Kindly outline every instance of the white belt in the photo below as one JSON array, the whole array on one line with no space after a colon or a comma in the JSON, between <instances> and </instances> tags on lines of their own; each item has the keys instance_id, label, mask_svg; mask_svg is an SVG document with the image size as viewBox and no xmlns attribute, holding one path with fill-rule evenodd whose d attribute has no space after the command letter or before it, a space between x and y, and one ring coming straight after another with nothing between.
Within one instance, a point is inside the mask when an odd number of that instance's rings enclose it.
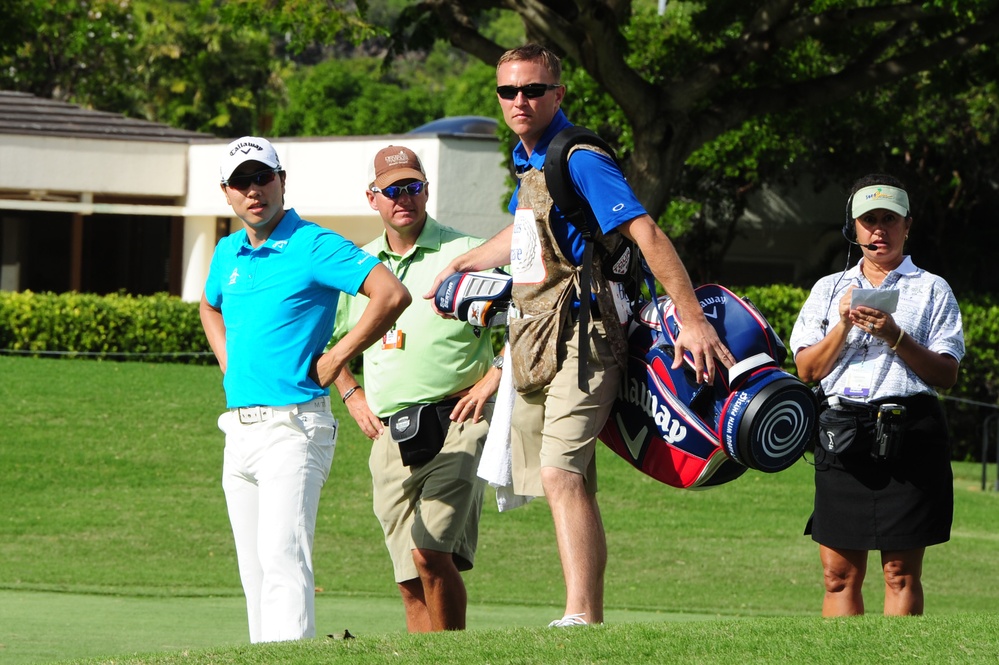
<instances>
[{"instance_id":1,"label":"white belt","mask_svg":"<svg viewBox=\"0 0 999 665\"><path fill-rule=\"evenodd\" d=\"M310 401L298 404L283 406L260 406L236 408L231 410L238 412L239 420L242 424L251 424L270 420L278 413L324 412L330 412L330 401L328 396L323 396Z\"/></svg>"}]
</instances>

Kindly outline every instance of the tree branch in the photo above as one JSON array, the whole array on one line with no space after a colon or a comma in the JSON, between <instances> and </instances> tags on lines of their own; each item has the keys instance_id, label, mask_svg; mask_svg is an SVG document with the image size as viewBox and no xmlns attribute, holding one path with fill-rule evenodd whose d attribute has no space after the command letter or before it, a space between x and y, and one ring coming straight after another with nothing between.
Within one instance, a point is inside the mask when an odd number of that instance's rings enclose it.
<instances>
[{"instance_id":1,"label":"tree branch","mask_svg":"<svg viewBox=\"0 0 999 665\"><path fill-rule=\"evenodd\" d=\"M454 0L428 0L417 6L417 11L431 14L441 23L441 33L454 46L489 65L494 65L506 49L480 33L474 21L461 2ZM489 2L485 8L499 8L503 6L500 2Z\"/></svg>"},{"instance_id":2,"label":"tree branch","mask_svg":"<svg viewBox=\"0 0 999 665\"><path fill-rule=\"evenodd\" d=\"M575 0L568 9L556 0L501 0L503 7L518 13L524 22L528 36L567 55L569 59L580 64L611 96L620 105L629 122L643 122L644 116L654 112L645 102L656 90L627 64L624 49L626 44L619 27L630 15L630 1ZM443 4L459 2L457 0L434 0ZM452 38L452 44L465 49Z\"/></svg>"},{"instance_id":3,"label":"tree branch","mask_svg":"<svg viewBox=\"0 0 999 665\"><path fill-rule=\"evenodd\" d=\"M697 144L701 144L740 124L752 116L777 112L790 107L814 107L844 98L855 92L895 82L919 72L931 70L942 61L962 54L979 44L999 37L999 11L982 18L979 22L949 37L903 55L872 63L853 64L836 74L776 88L736 91L715 105L699 119Z\"/></svg>"},{"instance_id":4,"label":"tree branch","mask_svg":"<svg viewBox=\"0 0 999 665\"><path fill-rule=\"evenodd\" d=\"M793 0L772 0L759 10L742 33L729 47L715 55L704 59L696 70L666 91L664 102L679 110L694 108L716 87L753 64L776 56L784 50L793 47L804 39L826 33L838 33L855 26L883 22L901 22L925 19L928 15L920 5L913 4L840 10L787 19L794 5ZM886 47L894 42L888 41L881 46ZM875 57L876 50L867 55Z\"/></svg>"}]
</instances>

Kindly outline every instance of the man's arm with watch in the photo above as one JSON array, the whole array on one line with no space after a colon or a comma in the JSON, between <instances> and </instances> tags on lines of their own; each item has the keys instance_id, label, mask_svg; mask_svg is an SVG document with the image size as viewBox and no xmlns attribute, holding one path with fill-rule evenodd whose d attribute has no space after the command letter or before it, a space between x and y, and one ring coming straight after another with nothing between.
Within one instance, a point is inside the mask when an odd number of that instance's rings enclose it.
<instances>
[{"instance_id":1,"label":"man's arm with watch","mask_svg":"<svg viewBox=\"0 0 999 665\"><path fill-rule=\"evenodd\" d=\"M505 354L501 353L493 358L490 369L471 387L466 395L462 396L452 411L450 417L452 421L462 422L471 417L473 422L480 422L485 404L494 396L499 386Z\"/></svg>"}]
</instances>

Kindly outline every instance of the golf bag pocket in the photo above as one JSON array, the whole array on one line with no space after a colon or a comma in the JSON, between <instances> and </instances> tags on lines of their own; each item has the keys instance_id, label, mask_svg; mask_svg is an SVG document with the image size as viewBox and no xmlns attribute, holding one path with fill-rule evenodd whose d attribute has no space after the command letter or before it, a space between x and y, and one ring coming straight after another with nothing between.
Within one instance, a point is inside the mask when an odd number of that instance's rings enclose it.
<instances>
[{"instance_id":1,"label":"golf bag pocket","mask_svg":"<svg viewBox=\"0 0 999 665\"><path fill-rule=\"evenodd\" d=\"M418 404L403 409L389 417L389 426L390 434L399 447L402 462L406 466L423 464L434 458L442 449L450 424L450 413L457 402L456 398L428 404Z\"/></svg>"},{"instance_id":2,"label":"golf bag pocket","mask_svg":"<svg viewBox=\"0 0 999 665\"><path fill-rule=\"evenodd\" d=\"M818 419L819 430L818 434L820 446L824 451L839 455L846 453L864 432L873 426L873 420L867 411L858 409L826 408L819 414Z\"/></svg>"}]
</instances>

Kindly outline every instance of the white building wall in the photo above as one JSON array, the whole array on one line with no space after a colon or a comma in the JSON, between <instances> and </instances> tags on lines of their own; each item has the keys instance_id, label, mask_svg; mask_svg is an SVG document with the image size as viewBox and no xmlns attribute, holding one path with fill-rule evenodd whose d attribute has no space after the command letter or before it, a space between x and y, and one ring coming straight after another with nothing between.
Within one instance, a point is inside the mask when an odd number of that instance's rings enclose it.
<instances>
[{"instance_id":1,"label":"white building wall","mask_svg":"<svg viewBox=\"0 0 999 665\"><path fill-rule=\"evenodd\" d=\"M186 301L199 301L214 247L218 219L228 219L230 231L241 228L220 187L219 160L230 139L197 140L191 143L99 139L32 135L1 135L0 140L0 210L11 216L18 211L169 217L181 217L184 221L181 296ZM287 173L286 206L295 208L302 217L333 230L361 246L382 232L381 220L369 206L364 192L373 178L372 162L377 151L389 145L405 145L421 156L430 186L428 213L441 222L480 237L490 237L512 221L503 208L508 188L499 141L495 137L423 133L363 137L271 138ZM14 265L5 260L4 287L15 283Z\"/></svg>"},{"instance_id":2,"label":"white building wall","mask_svg":"<svg viewBox=\"0 0 999 665\"><path fill-rule=\"evenodd\" d=\"M0 190L77 193L77 192L176 199L185 196L187 156L184 144L150 141L132 141L29 135L3 135L0 147Z\"/></svg>"}]
</instances>

